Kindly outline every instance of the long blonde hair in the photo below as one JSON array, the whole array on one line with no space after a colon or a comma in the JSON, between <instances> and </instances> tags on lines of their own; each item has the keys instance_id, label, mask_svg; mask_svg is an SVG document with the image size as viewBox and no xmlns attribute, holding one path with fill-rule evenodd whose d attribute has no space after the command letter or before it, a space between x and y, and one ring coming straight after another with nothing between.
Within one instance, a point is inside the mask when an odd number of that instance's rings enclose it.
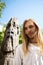
<instances>
[{"instance_id":1,"label":"long blonde hair","mask_svg":"<svg viewBox=\"0 0 43 65\"><path fill-rule=\"evenodd\" d=\"M27 19L29 20L25 20L23 24L22 35L23 46L23 50L25 54L28 52L29 40L30 39L26 36L25 31L25 26L26 22L31 21L34 23L37 29L38 35L38 45L41 49L42 52L43 50L43 41L42 34L39 27L35 22L33 19Z\"/></svg>"}]
</instances>

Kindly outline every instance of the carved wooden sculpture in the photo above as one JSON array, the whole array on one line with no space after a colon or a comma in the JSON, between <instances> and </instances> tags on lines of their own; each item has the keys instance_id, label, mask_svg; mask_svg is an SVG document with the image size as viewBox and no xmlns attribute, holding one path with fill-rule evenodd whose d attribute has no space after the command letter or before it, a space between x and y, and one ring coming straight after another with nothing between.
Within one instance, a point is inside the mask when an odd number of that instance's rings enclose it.
<instances>
[{"instance_id":1,"label":"carved wooden sculpture","mask_svg":"<svg viewBox=\"0 0 43 65\"><path fill-rule=\"evenodd\" d=\"M16 49L16 48L19 44L19 35L20 31L17 18L13 17L15 18L11 18L6 27L5 34L4 32L4 37L0 51L0 65L14 65L14 57Z\"/></svg>"}]
</instances>

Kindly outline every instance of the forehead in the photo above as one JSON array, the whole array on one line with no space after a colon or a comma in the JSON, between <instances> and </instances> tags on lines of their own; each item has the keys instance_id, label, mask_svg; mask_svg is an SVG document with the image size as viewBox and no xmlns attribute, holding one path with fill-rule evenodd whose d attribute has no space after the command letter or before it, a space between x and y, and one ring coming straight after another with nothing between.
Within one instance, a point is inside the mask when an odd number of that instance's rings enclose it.
<instances>
[{"instance_id":1,"label":"forehead","mask_svg":"<svg viewBox=\"0 0 43 65\"><path fill-rule=\"evenodd\" d=\"M18 19L14 17L13 19L12 17L12 23L16 23L14 24L18 25Z\"/></svg>"},{"instance_id":2,"label":"forehead","mask_svg":"<svg viewBox=\"0 0 43 65\"><path fill-rule=\"evenodd\" d=\"M34 22L32 21L28 21L25 23L25 27L30 25L34 25Z\"/></svg>"},{"instance_id":3,"label":"forehead","mask_svg":"<svg viewBox=\"0 0 43 65\"><path fill-rule=\"evenodd\" d=\"M14 25L15 26L19 26L18 19L16 18L11 18L7 25L7 27L10 26Z\"/></svg>"}]
</instances>

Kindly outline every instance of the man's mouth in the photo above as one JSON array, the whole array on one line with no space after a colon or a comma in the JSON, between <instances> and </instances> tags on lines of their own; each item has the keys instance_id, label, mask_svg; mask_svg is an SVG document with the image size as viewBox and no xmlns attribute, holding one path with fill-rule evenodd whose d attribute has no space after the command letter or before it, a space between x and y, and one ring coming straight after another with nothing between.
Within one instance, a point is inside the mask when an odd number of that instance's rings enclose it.
<instances>
[{"instance_id":1,"label":"man's mouth","mask_svg":"<svg viewBox=\"0 0 43 65\"><path fill-rule=\"evenodd\" d=\"M34 32L31 31L27 34L31 35L35 33Z\"/></svg>"}]
</instances>

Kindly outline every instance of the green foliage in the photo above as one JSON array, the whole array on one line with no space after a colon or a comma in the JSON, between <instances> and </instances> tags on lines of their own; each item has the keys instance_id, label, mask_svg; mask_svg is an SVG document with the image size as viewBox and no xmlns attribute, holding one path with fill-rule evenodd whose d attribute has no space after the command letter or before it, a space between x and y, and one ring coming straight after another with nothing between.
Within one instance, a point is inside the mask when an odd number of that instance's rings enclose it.
<instances>
[{"instance_id":1,"label":"green foliage","mask_svg":"<svg viewBox=\"0 0 43 65\"><path fill-rule=\"evenodd\" d=\"M19 40L19 44L22 44L22 35L20 33Z\"/></svg>"},{"instance_id":2,"label":"green foliage","mask_svg":"<svg viewBox=\"0 0 43 65\"><path fill-rule=\"evenodd\" d=\"M5 2L1 2L0 0L0 19L2 17L2 13L4 8L5 8L6 5Z\"/></svg>"},{"instance_id":3,"label":"green foliage","mask_svg":"<svg viewBox=\"0 0 43 65\"><path fill-rule=\"evenodd\" d=\"M4 33L2 32L0 32L0 46L2 42L3 41Z\"/></svg>"},{"instance_id":4,"label":"green foliage","mask_svg":"<svg viewBox=\"0 0 43 65\"><path fill-rule=\"evenodd\" d=\"M19 44L22 44L22 26L20 26L20 33L19 40Z\"/></svg>"},{"instance_id":5,"label":"green foliage","mask_svg":"<svg viewBox=\"0 0 43 65\"><path fill-rule=\"evenodd\" d=\"M4 36L5 28L7 28L3 26L2 31L1 33L0 31L0 44L1 46Z\"/></svg>"}]
</instances>

